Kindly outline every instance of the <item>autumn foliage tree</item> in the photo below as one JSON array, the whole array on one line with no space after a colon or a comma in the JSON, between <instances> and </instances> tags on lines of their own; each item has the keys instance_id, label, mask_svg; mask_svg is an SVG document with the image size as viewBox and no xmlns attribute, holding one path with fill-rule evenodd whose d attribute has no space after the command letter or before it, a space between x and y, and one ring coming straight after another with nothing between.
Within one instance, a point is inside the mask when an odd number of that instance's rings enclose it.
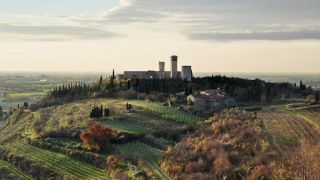
<instances>
[{"instance_id":1,"label":"autumn foliage tree","mask_svg":"<svg viewBox=\"0 0 320 180\"><path fill-rule=\"evenodd\" d=\"M97 150L99 151L109 146L110 144L110 140L113 136L112 133L112 129L103 127L103 126L96 124L91 124L91 125L87 127L87 129L82 132L80 136L81 139L83 143L87 148Z\"/></svg>"}]
</instances>

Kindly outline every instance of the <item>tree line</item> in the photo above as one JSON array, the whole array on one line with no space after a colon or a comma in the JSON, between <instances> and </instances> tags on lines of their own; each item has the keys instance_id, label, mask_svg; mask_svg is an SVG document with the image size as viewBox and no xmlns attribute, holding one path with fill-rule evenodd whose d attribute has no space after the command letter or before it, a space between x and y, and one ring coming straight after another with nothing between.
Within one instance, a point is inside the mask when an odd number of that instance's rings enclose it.
<instances>
[{"instance_id":1,"label":"tree line","mask_svg":"<svg viewBox=\"0 0 320 180\"><path fill-rule=\"evenodd\" d=\"M105 93L109 90L116 89L124 90L131 89L139 93L144 93L149 94L153 92L159 92L164 94L168 97L173 94L181 92L185 92L186 97L187 96L199 90L219 88L230 96L235 98L236 102L263 102L270 103L276 100L283 99L289 99L299 94L306 96L307 94L314 93L310 85L308 88L302 81L298 85L286 82L282 83L272 83L257 79L253 80L222 76L219 75L199 78L192 78L192 83L181 79L145 79L133 78L126 81L116 81L114 70L112 74L108 79L104 80L102 76L100 78L97 82L88 85L84 83L79 83L59 86L52 91L50 96L57 98L62 98L68 96L74 97L77 96L86 96L98 92ZM121 82L125 82L127 84L122 84Z\"/></svg>"},{"instance_id":2,"label":"tree line","mask_svg":"<svg viewBox=\"0 0 320 180\"><path fill-rule=\"evenodd\" d=\"M78 82L74 84L71 83L71 84L59 86L55 88L50 92L50 96L56 98L72 97L81 96L87 96L93 93L101 91L108 90L112 89L116 87L116 79L114 71L114 69L112 74L107 81L104 81L102 75L99 80L99 81L95 83L89 84Z\"/></svg>"}]
</instances>

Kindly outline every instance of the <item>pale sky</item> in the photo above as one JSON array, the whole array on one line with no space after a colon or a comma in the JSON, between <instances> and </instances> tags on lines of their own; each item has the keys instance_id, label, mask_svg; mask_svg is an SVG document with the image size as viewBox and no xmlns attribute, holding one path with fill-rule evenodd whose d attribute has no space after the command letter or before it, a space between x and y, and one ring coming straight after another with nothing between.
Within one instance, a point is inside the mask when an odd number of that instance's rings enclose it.
<instances>
[{"instance_id":1,"label":"pale sky","mask_svg":"<svg viewBox=\"0 0 320 180\"><path fill-rule=\"evenodd\" d=\"M169 56L174 55L179 55L179 66L186 65L192 65L194 72L307 72L320 73L320 0L190 0L25 0L0 0L0 71L111 71L114 67L117 71L158 69L158 61L167 61L166 69L169 69Z\"/></svg>"}]
</instances>

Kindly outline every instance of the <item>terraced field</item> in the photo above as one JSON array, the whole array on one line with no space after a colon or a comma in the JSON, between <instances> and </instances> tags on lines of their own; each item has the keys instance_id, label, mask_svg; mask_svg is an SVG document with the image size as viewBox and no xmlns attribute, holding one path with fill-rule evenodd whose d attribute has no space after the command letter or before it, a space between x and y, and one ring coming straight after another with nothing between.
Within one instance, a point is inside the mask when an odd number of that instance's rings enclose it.
<instances>
[{"instance_id":1,"label":"terraced field","mask_svg":"<svg viewBox=\"0 0 320 180\"><path fill-rule=\"evenodd\" d=\"M62 175L66 175L78 179L104 179L108 176L104 170L96 168L90 165L70 158L64 155L50 151L46 150L21 142L15 142L17 143L8 144L2 147L6 149L10 149L11 153L15 153L15 154L24 156L28 159L45 166Z\"/></svg>"},{"instance_id":2,"label":"terraced field","mask_svg":"<svg viewBox=\"0 0 320 180\"><path fill-rule=\"evenodd\" d=\"M152 169L152 171L156 173L160 179L170 179L161 169L158 165L157 163L160 158L164 155L163 151L150 146L141 142L137 141L135 142L134 142L116 146L116 150L118 151L123 155L129 157L135 158L142 159L147 166Z\"/></svg>"},{"instance_id":3,"label":"terraced field","mask_svg":"<svg viewBox=\"0 0 320 180\"><path fill-rule=\"evenodd\" d=\"M11 174L15 175L15 176L25 180L32 180L33 178L27 175L18 169L16 167L5 161L0 160L0 168L2 168L8 170Z\"/></svg>"},{"instance_id":4,"label":"terraced field","mask_svg":"<svg viewBox=\"0 0 320 180\"><path fill-rule=\"evenodd\" d=\"M296 114L302 118L310 124L314 126L316 128L320 128L320 109L318 108L305 108L307 109L295 110L291 112L295 114Z\"/></svg>"},{"instance_id":5,"label":"terraced field","mask_svg":"<svg viewBox=\"0 0 320 180\"><path fill-rule=\"evenodd\" d=\"M138 101L129 102L135 106L141 107L159 116L163 119L176 121L179 122L191 124L196 124L203 120L200 117L181 111L169 107L163 106L160 104L153 103L149 103Z\"/></svg>"},{"instance_id":6,"label":"terraced field","mask_svg":"<svg viewBox=\"0 0 320 180\"><path fill-rule=\"evenodd\" d=\"M40 166L45 167L59 174L78 179L102 179L111 173L102 169L96 168L92 162L97 162L94 156L89 156L91 152L81 145L80 139L76 139L74 143L66 142L65 144L63 139L53 139L49 142L45 140L47 136L41 137L48 132L58 132L72 128L77 129L77 133L84 129L91 123L98 123L121 132L126 132L130 134L145 134L169 128L183 128L187 125L195 125L202 119L194 115L157 104L142 102L133 102L133 112L126 112L126 105L127 101L107 99L94 99L90 100L79 101L67 104L38 109L37 111L23 110L15 111L12 116L8 119L7 123L3 123L4 128L0 132L0 144L0 148L9 149L10 153L17 155L22 156ZM151 170L159 179L169 179L162 171L158 164L159 159L165 153L161 150L141 142L136 142L131 140L126 144L118 145L115 152L111 152L111 155L120 153L124 156L137 158L143 160L146 168ZM99 119L92 119L89 115L92 107L101 105L110 109L110 117ZM160 137L154 136L154 143L160 147L175 143L166 137ZM41 141L45 142L43 144L31 143L37 141L29 141L29 144L25 143L24 138ZM79 153L80 157L69 155L71 151ZM107 154L97 154L105 158ZM21 139L14 143L12 141L17 138ZM101 162L105 162L100 157Z\"/></svg>"},{"instance_id":7,"label":"terraced field","mask_svg":"<svg viewBox=\"0 0 320 180\"><path fill-rule=\"evenodd\" d=\"M135 134L143 134L148 132L152 132L150 131L154 130L150 127L148 127L135 121L125 120L113 120L103 119L100 123L110 128L115 129L121 132L125 132Z\"/></svg>"},{"instance_id":8,"label":"terraced field","mask_svg":"<svg viewBox=\"0 0 320 180\"><path fill-rule=\"evenodd\" d=\"M274 145L282 154L289 150L293 147L295 147L299 144L301 140L306 140L311 143L320 143L320 136L316 130L301 117L286 113L282 112L268 112L266 113L261 113L260 116L263 120L266 128L268 132L272 137L273 143Z\"/></svg>"}]
</instances>

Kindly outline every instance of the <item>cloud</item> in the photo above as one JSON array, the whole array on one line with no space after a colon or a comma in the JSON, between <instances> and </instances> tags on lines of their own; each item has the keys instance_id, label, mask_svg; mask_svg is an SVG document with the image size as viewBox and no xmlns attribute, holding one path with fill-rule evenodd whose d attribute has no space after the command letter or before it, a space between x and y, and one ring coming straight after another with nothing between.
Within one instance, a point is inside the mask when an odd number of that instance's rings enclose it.
<instances>
[{"instance_id":1,"label":"cloud","mask_svg":"<svg viewBox=\"0 0 320 180\"><path fill-rule=\"evenodd\" d=\"M19 25L14 25L10 24L0 23L0 33L11 34L27 35L36 36L37 38L34 37L30 39L36 39L40 40L44 38L44 39L48 41L48 37L54 36L54 38L49 38L51 40L57 40L73 38L74 39L103 39L118 36L117 34L98 29L86 27L78 26L41 26Z\"/></svg>"},{"instance_id":2,"label":"cloud","mask_svg":"<svg viewBox=\"0 0 320 180\"><path fill-rule=\"evenodd\" d=\"M171 31L175 31L193 39L214 40L259 40L263 39L276 40L319 39L320 21L320 0L270 0L266 1L258 0L196 0L122 0L120 5L106 12L98 18L90 17L85 22L97 22L111 24L121 23L130 27L130 24L134 24L149 25L154 28L158 23L158 29L166 29ZM253 33L245 33L247 32L255 32Z\"/></svg>"},{"instance_id":3,"label":"cloud","mask_svg":"<svg viewBox=\"0 0 320 180\"><path fill-rule=\"evenodd\" d=\"M127 35L129 36L139 32L146 31L152 32L157 31L173 33L177 33L194 40L289 40L312 39L319 39L320 23L320 0L120 0L119 4L113 8L102 12L69 16L60 15L50 16L41 16L34 17L22 16L18 25L13 25L11 22L6 24L0 24L0 32L36 35L49 35L64 36L81 39L96 39Z\"/></svg>"},{"instance_id":4,"label":"cloud","mask_svg":"<svg viewBox=\"0 0 320 180\"><path fill-rule=\"evenodd\" d=\"M320 40L320 30L304 30L306 31L301 31L281 32L255 32L235 33L205 33L193 34L189 36L191 39L196 40L216 40L220 41L239 40L301 40L316 39Z\"/></svg>"}]
</instances>

